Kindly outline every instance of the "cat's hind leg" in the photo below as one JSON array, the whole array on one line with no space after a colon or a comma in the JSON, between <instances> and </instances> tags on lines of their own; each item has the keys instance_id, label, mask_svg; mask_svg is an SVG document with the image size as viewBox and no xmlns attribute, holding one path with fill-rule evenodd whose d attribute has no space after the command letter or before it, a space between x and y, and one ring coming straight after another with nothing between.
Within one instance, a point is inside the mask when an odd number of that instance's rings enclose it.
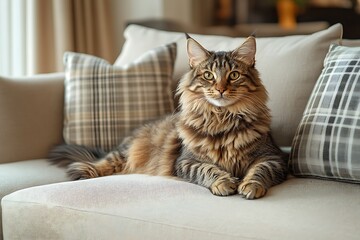
<instances>
[{"instance_id":1,"label":"cat's hind leg","mask_svg":"<svg viewBox=\"0 0 360 240\"><path fill-rule=\"evenodd\" d=\"M109 153L104 157L99 159L93 162L77 162L70 164L67 168L67 173L69 177L73 180L93 178L111 175L118 173L121 173L124 168L125 164L125 160L123 156L122 157L118 151L113 151Z\"/></svg>"}]
</instances>

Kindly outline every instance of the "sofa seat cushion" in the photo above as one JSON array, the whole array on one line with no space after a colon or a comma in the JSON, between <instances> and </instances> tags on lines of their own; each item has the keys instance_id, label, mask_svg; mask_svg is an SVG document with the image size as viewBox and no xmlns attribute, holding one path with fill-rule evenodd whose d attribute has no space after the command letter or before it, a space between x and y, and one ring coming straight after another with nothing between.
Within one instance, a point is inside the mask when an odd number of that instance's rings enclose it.
<instances>
[{"instance_id":1,"label":"sofa seat cushion","mask_svg":"<svg viewBox=\"0 0 360 240\"><path fill-rule=\"evenodd\" d=\"M30 187L35 186L59 182L67 181L68 179L64 170L57 167L49 164L45 159L38 159L34 160L30 160L10 163L6 163L0 164L0 200L6 195L18 190ZM0 240L1 238L1 217L0 219ZM1 207L0 209L0 217L1 215Z\"/></svg>"},{"instance_id":2,"label":"sofa seat cushion","mask_svg":"<svg viewBox=\"0 0 360 240\"><path fill-rule=\"evenodd\" d=\"M358 185L313 179L291 178L282 184L272 188L266 197L252 201L243 199L240 195L225 197L214 196L206 189L197 185L167 178L142 175L115 175L107 177L73 182L66 182L24 189L4 197L2 201L4 234L5 239L163 239L278 239L358 239L360 230L357 226L360 214L360 189Z\"/></svg>"},{"instance_id":3,"label":"sofa seat cushion","mask_svg":"<svg viewBox=\"0 0 360 240\"><path fill-rule=\"evenodd\" d=\"M17 190L29 187L46 184L66 181L70 179L68 179L64 170L56 166L49 164L46 159L34 159L36 160L31 160L9 163L0 164L0 198L1 198L8 194Z\"/></svg>"}]
</instances>

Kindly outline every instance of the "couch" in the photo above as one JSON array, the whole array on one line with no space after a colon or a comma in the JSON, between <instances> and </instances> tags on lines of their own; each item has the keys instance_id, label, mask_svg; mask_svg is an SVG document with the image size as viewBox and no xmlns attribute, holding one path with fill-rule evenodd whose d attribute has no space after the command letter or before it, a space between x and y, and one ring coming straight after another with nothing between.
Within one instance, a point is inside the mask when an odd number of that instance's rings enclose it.
<instances>
[{"instance_id":1,"label":"couch","mask_svg":"<svg viewBox=\"0 0 360 240\"><path fill-rule=\"evenodd\" d=\"M341 179L331 179L314 174L290 174L285 182L270 189L265 197L257 200L246 200L237 195L226 197L215 197L205 188L182 181L158 176L136 175L116 175L80 181L69 181L64 169L48 164L46 159L48 151L55 145L64 142L64 117L67 103L64 94L67 90L64 85L65 73L53 73L20 78L0 77L0 121L2 125L0 132L0 189L2 230L0 239L208 239L360 239L360 185L354 181L350 183ZM257 66L270 95L269 105L273 115L272 130L276 141L287 151L291 148L306 106L323 66L324 59L331 43L335 42L350 46L360 46L360 40L341 40L342 26L338 24L312 35L258 39ZM126 42L119 57L113 65L120 66L128 64L149 49L174 41L178 47L172 86L174 90L178 79L187 69L185 39L181 33L168 32L132 25L125 30ZM243 39L192 34L193 37L209 49L231 49L241 44Z\"/></svg>"}]
</instances>

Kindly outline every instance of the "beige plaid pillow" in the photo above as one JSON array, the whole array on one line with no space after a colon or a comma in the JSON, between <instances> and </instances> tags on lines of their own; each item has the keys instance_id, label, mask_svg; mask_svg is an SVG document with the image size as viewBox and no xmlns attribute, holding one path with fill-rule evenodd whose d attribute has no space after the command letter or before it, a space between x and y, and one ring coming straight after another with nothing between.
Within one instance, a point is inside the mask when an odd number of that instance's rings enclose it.
<instances>
[{"instance_id":1,"label":"beige plaid pillow","mask_svg":"<svg viewBox=\"0 0 360 240\"><path fill-rule=\"evenodd\" d=\"M132 130L148 121L173 112L174 108L171 85L174 63L176 56L176 44L172 43L149 51L130 64L123 66L113 66L103 59L84 54L68 52L64 54L65 74L65 89L64 138L66 143L82 145L99 148L108 151L117 146Z\"/></svg>"}]
</instances>

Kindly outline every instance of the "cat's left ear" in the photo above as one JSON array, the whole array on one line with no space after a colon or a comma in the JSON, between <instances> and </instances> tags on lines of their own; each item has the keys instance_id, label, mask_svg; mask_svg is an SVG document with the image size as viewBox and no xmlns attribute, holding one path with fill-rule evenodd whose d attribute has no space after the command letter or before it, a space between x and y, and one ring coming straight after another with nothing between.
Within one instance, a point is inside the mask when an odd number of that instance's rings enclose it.
<instances>
[{"instance_id":1,"label":"cat's left ear","mask_svg":"<svg viewBox=\"0 0 360 240\"><path fill-rule=\"evenodd\" d=\"M232 52L232 56L238 60L243 62L248 65L253 66L255 65L256 44L256 41L254 36L251 36L247 38L243 44Z\"/></svg>"},{"instance_id":2,"label":"cat's left ear","mask_svg":"<svg viewBox=\"0 0 360 240\"><path fill-rule=\"evenodd\" d=\"M190 67L193 68L205 60L210 56L210 53L202 46L196 41L187 34L186 33L187 41L187 55L188 53Z\"/></svg>"}]
</instances>

